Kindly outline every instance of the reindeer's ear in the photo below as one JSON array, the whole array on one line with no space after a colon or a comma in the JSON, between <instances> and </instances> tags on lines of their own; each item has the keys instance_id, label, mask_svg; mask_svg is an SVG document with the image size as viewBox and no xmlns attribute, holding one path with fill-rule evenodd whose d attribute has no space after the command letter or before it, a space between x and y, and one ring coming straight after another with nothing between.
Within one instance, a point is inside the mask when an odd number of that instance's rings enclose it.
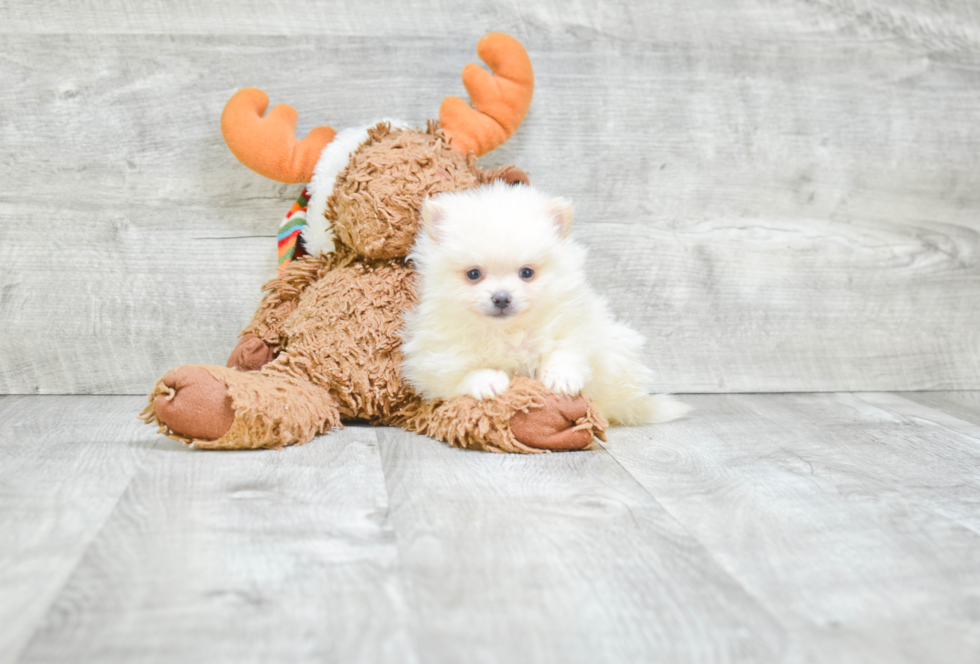
<instances>
[{"instance_id":1,"label":"reindeer's ear","mask_svg":"<svg viewBox=\"0 0 980 664\"><path fill-rule=\"evenodd\" d=\"M447 213L445 207L431 199L427 198L423 203L421 210L421 224L424 231L432 240L438 244L441 238L439 226L443 221Z\"/></svg>"},{"instance_id":2,"label":"reindeer's ear","mask_svg":"<svg viewBox=\"0 0 980 664\"><path fill-rule=\"evenodd\" d=\"M564 238L568 235L574 215L574 209L572 203L566 199L562 198L554 198L549 201L546 208L548 214L554 223L561 237Z\"/></svg>"},{"instance_id":3,"label":"reindeer's ear","mask_svg":"<svg viewBox=\"0 0 980 664\"><path fill-rule=\"evenodd\" d=\"M530 183L527 173L521 169L516 167L505 167L495 174L494 179L512 185L529 185Z\"/></svg>"}]
</instances>

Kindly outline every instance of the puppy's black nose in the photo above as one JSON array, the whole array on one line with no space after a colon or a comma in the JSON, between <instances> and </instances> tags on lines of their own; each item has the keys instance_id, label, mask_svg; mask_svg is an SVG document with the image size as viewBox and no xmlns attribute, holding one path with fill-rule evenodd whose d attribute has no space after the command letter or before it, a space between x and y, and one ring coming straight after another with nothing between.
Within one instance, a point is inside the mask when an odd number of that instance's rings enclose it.
<instances>
[{"instance_id":1,"label":"puppy's black nose","mask_svg":"<svg viewBox=\"0 0 980 664\"><path fill-rule=\"evenodd\" d=\"M491 299L496 308L503 310L511 303L511 298L509 293L501 291L493 294Z\"/></svg>"}]
</instances>

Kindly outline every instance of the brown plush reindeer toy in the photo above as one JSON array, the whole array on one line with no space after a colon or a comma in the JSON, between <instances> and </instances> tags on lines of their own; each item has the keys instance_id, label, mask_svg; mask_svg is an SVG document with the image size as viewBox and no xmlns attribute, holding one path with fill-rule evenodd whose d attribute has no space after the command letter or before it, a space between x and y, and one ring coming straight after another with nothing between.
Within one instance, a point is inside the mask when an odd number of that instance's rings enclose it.
<instances>
[{"instance_id":1,"label":"brown plush reindeer toy","mask_svg":"<svg viewBox=\"0 0 980 664\"><path fill-rule=\"evenodd\" d=\"M606 423L585 398L558 397L533 380L515 377L506 393L483 402L467 396L441 401L424 401L399 376L402 313L415 304L414 271L405 263L419 225L421 204L427 196L478 186L496 179L527 183L524 172L511 166L485 172L475 165L476 158L506 141L523 121L533 92L533 71L525 49L510 36L494 32L482 38L476 50L494 74L470 63L462 76L476 110L454 96L443 101L439 122L430 121L424 131L391 120L338 133L328 127L318 127L300 142L295 137L296 110L279 104L263 119L269 97L255 88L239 90L226 105L221 126L227 145L241 162L259 174L283 183L309 183L294 211L306 203L306 214L288 216L280 240L280 275L265 286L265 297L224 367L184 364L158 379L142 417L166 435L199 448L275 448L304 443L349 419L396 426L466 448L511 452L584 448L605 431Z\"/></svg>"}]
</instances>

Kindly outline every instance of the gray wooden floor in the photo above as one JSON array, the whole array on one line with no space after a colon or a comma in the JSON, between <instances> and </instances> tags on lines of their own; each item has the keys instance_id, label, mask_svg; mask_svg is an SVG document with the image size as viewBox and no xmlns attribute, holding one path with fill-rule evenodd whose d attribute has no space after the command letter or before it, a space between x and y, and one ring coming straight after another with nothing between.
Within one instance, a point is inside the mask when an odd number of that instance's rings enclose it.
<instances>
[{"instance_id":1,"label":"gray wooden floor","mask_svg":"<svg viewBox=\"0 0 980 664\"><path fill-rule=\"evenodd\" d=\"M187 450L136 421L141 396L0 396L0 662L590 662L980 662L980 392L695 395L696 413L682 421L657 427L613 430L608 443L590 452L525 457L464 452L392 429L353 427L288 450L224 453Z\"/></svg>"}]
</instances>

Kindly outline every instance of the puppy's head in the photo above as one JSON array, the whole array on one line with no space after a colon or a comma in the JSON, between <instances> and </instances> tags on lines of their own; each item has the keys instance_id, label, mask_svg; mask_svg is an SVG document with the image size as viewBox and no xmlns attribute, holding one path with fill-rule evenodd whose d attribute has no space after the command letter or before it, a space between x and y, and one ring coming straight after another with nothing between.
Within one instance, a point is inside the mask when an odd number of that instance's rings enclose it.
<instances>
[{"instance_id":1,"label":"puppy's head","mask_svg":"<svg viewBox=\"0 0 980 664\"><path fill-rule=\"evenodd\" d=\"M567 238L573 216L573 207L567 200L548 197L529 186L495 183L474 189L442 195L425 201L422 207L422 228L411 256L422 277L422 296L461 314L465 312L494 321L516 321L560 303L563 293L577 287L581 250Z\"/></svg>"}]
</instances>

